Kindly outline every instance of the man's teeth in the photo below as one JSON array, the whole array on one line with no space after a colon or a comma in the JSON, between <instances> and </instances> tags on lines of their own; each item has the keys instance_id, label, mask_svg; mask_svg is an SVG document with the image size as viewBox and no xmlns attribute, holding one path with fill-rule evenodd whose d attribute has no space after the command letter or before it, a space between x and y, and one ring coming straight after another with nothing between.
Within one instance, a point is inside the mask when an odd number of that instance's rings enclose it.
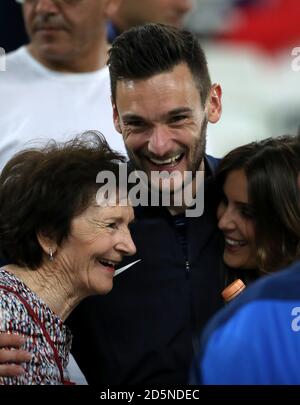
<instances>
[{"instance_id":1,"label":"man's teeth","mask_svg":"<svg viewBox=\"0 0 300 405\"><path fill-rule=\"evenodd\" d=\"M246 242L244 241L239 241L228 238L225 238L226 245L227 244L231 246L245 246L246 244Z\"/></svg>"},{"instance_id":2,"label":"man's teeth","mask_svg":"<svg viewBox=\"0 0 300 405\"><path fill-rule=\"evenodd\" d=\"M149 159L151 162L157 165L168 165L176 163L182 156L182 154L179 154L171 158L163 160L160 159L150 158Z\"/></svg>"}]
</instances>

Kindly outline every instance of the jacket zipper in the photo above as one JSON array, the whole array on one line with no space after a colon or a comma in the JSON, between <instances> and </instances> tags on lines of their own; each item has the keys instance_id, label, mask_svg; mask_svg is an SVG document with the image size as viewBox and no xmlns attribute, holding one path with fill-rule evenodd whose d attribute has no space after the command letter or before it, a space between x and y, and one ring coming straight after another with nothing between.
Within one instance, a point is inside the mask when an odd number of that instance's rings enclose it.
<instances>
[{"instance_id":1,"label":"jacket zipper","mask_svg":"<svg viewBox=\"0 0 300 405\"><path fill-rule=\"evenodd\" d=\"M188 260L186 260L185 265L185 270L187 278L189 278L190 274L190 265Z\"/></svg>"}]
</instances>

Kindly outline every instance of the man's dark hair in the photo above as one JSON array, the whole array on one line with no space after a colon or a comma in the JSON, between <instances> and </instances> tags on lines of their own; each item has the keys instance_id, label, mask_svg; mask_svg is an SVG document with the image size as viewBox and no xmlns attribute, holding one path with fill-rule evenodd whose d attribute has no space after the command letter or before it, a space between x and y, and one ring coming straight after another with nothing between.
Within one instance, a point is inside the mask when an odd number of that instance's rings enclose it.
<instances>
[{"instance_id":1,"label":"man's dark hair","mask_svg":"<svg viewBox=\"0 0 300 405\"><path fill-rule=\"evenodd\" d=\"M196 37L188 31L183 31L171 26L160 24L149 23L145 25L132 28L116 38L109 51L109 58L108 63L110 74L112 97L113 101L116 102L116 92L117 82L123 80L130 80L147 79L157 74L169 71L179 64L186 63L192 74L196 85L199 90L202 105L204 106L211 87L211 82L209 74L205 55Z\"/></svg>"},{"instance_id":2,"label":"man's dark hair","mask_svg":"<svg viewBox=\"0 0 300 405\"><path fill-rule=\"evenodd\" d=\"M44 149L32 149L23 151L14 156L5 166L0 177L0 256L10 263L35 269L42 264L43 252L36 235L41 233L54 239L59 246L69 236L72 219L83 212L92 203L101 184L96 183L97 174L105 170L114 173L118 187L119 173L119 163L126 161L123 156L111 150L101 134L94 132L87 132L71 141L59 144L52 140Z\"/></svg>"}]
</instances>

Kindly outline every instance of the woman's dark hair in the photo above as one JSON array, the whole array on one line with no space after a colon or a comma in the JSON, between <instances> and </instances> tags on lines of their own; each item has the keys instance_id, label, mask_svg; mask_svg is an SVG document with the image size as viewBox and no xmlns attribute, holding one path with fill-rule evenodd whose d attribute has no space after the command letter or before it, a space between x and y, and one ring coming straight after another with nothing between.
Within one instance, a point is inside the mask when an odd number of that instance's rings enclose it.
<instances>
[{"instance_id":1,"label":"woman's dark hair","mask_svg":"<svg viewBox=\"0 0 300 405\"><path fill-rule=\"evenodd\" d=\"M108 63L110 74L112 97L113 101L116 102L116 90L118 81L127 80L144 80L158 74L170 71L179 64L186 63L191 72L199 92L202 105L206 104L205 103L211 87L211 82L205 55L196 36L187 31L180 30L174 27L161 24L148 23L144 25L135 27L123 33L115 39L109 51L109 58Z\"/></svg>"},{"instance_id":2,"label":"woman's dark hair","mask_svg":"<svg viewBox=\"0 0 300 405\"><path fill-rule=\"evenodd\" d=\"M119 175L119 163L126 161L125 157L111 150L102 135L96 132L86 132L71 141L61 144L51 141L45 148L25 150L14 156L5 166L0 176L0 257L4 258L11 263L35 269L42 263L43 251L37 239L37 234L41 233L54 239L59 244L69 236L71 220L83 212L90 204L101 184L96 183L97 173L104 171L109 171L113 173L118 183Z\"/></svg>"},{"instance_id":3,"label":"woman's dark hair","mask_svg":"<svg viewBox=\"0 0 300 405\"><path fill-rule=\"evenodd\" d=\"M298 181L300 170L300 138L286 135L278 138L269 138L260 142L255 142L236 148L225 156L220 163L217 178L221 189L230 171L244 169L248 182L248 198L253 210L254 216L257 253L257 264L260 271L267 272L275 271L288 265L300 257L300 194Z\"/></svg>"}]
</instances>

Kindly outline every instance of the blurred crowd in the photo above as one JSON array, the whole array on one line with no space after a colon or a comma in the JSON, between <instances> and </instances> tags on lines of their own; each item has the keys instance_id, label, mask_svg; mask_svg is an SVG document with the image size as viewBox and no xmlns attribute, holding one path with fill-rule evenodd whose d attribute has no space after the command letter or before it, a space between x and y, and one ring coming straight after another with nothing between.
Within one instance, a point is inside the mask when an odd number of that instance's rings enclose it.
<instances>
[{"instance_id":1,"label":"blurred crowd","mask_svg":"<svg viewBox=\"0 0 300 405\"><path fill-rule=\"evenodd\" d=\"M252 140L258 140L270 136L277 136L283 133L295 133L300 124L299 116L300 106L300 98L298 90L300 82L300 72L292 69L297 53L296 48L300 46L300 3L296 0L196 0L194 4L195 9L188 17L186 24L192 31L197 32L206 50L212 78L221 83L223 90L223 111L222 124L209 129L208 144L208 151L216 156L222 156L236 146Z\"/></svg>"}]
</instances>

